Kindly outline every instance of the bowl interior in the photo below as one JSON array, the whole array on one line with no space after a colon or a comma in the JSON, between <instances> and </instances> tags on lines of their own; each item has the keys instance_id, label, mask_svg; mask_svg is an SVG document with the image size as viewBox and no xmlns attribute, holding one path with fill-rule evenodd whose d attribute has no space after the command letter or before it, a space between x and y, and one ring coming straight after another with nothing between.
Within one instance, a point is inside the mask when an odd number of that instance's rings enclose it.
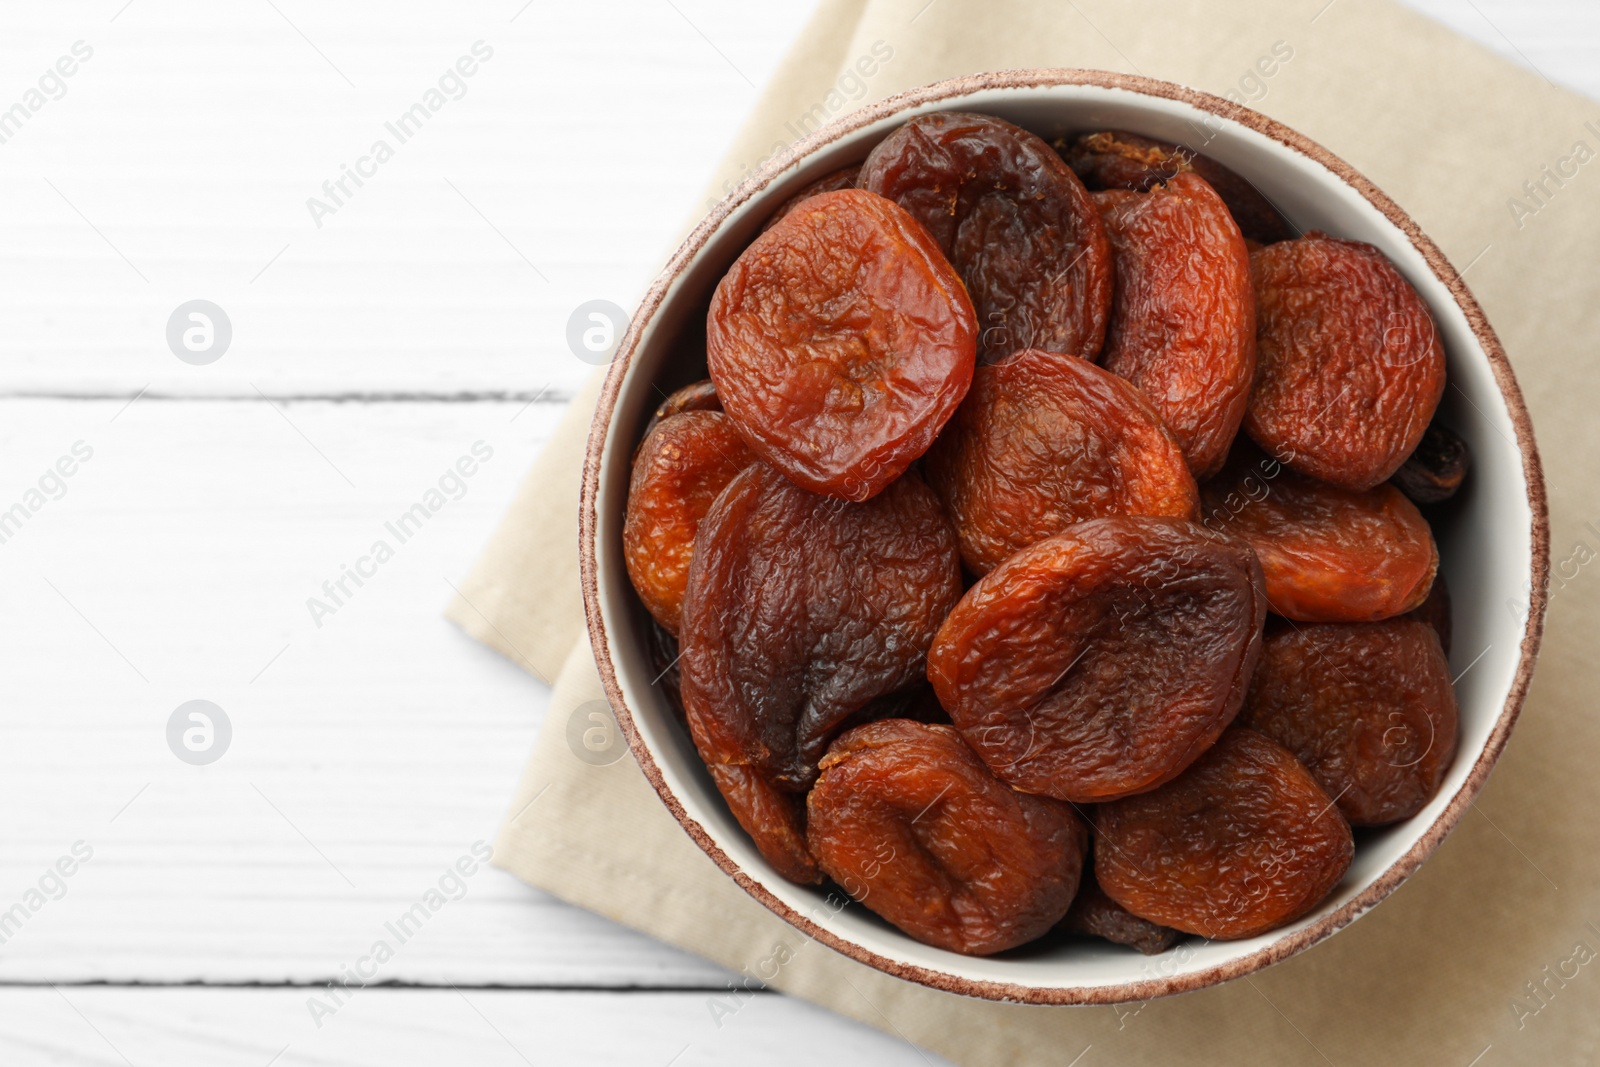
<instances>
[{"instance_id":1,"label":"bowl interior","mask_svg":"<svg viewBox=\"0 0 1600 1067\"><path fill-rule=\"evenodd\" d=\"M860 946L880 966L949 988L1062 1002L1133 999L1202 984L1248 970L1303 947L1354 919L1374 901L1351 904L1395 866L1405 872L1438 840L1429 831L1464 790L1475 791L1496 752L1486 748L1516 686L1536 552L1534 513L1511 411L1467 316L1403 230L1333 170L1257 128L1177 99L1095 84L1028 84L953 93L907 106L845 133L741 191L744 200L702 238L653 311L648 301L601 443L593 516L595 598L615 680L640 743L686 816L768 896L765 902L811 923L827 941ZM1453 666L1461 715L1457 755L1440 791L1420 814L1392 827L1359 833L1355 861L1341 884L1319 908L1294 924L1255 938L1221 943L1191 938L1161 956L1147 958L1122 948L1079 940L979 959L918 944L860 906L782 880L763 860L729 813L658 688L643 636L647 618L633 594L622 562L621 536L631 450L664 389L704 376L703 317L712 289L773 208L798 187L838 167L861 160L878 141L915 113L966 109L1000 116L1045 137L1112 127L1188 144L1248 177L1296 226L1372 243L1391 259L1431 307L1447 353L1449 385L1441 408L1442 419L1469 442L1475 462L1472 476L1435 526L1454 606Z\"/></svg>"}]
</instances>

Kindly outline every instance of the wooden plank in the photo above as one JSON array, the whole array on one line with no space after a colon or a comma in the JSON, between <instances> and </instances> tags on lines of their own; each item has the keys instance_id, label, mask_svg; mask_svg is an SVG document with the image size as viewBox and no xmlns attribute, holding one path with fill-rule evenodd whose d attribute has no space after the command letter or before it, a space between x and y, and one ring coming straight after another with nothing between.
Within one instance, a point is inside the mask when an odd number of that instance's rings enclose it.
<instances>
[{"instance_id":1,"label":"wooden plank","mask_svg":"<svg viewBox=\"0 0 1600 1067\"><path fill-rule=\"evenodd\" d=\"M119 414L120 401L0 401L0 513L19 501L80 440L93 454L0 548L0 633L9 699L0 703L0 809L18 814L0 826L0 914L27 895L79 840L94 853L0 948L0 980L313 981L340 973L481 840L492 841L542 716L547 688L460 634L439 613L493 526L560 409L504 403L290 404L142 399ZM721 970L532 891L498 870L479 870L382 973L391 980L682 985L720 981ZM166 721L179 704L199 698L220 704L233 723L231 748L209 767L182 763L166 746ZM388 529L478 442L494 455L403 545ZM396 555L317 627L305 603L382 538Z\"/></svg>"},{"instance_id":2,"label":"wooden plank","mask_svg":"<svg viewBox=\"0 0 1600 1067\"><path fill-rule=\"evenodd\" d=\"M257 386L272 393L571 391L589 371L567 346L566 322L579 303L605 297L630 310L698 204L715 162L813 4L751 5L725 0L532 5L514 19L523 0L436 5L413 0L382 5L254 4L136 3L120 14L110 1L65 17L56 5L6 5L0 30L11 76L2 92L19 94L80 39L94 54L0 150L0 318L4 392L254 394ZM165 324L179 303L198 297L220 304L234 325L231 349L211 366L188 366L167 350ZM478 40L494 54L405 142L384 126L421 100ZM394 153L317 225L308 204L381 139Z\"/></svg>"},{"instance_id":3,"label":"wooden plank","mask_svg":"<svg viewBox=\"0 0 1600 1067\"><path fill-rule=\"evenodd\" d=\"M715 1064L796 1067L817 1063L878 1064L888 1067L933 1067L946 1061L903 1041L793 999L770 995L746 996L731 1013L713 1013L715 994L709 992L629 994L373 989L356 992L336 1014L313 1017L306 1004L317 995L306 989L119 989L68 987L0 990L0 1047L7 1062L53 1062L120 1067L135 1064L271 1067L389 1067L400 1062L497 1065L613 1063L690 1067Z\"/></svg>"}]
</instances>

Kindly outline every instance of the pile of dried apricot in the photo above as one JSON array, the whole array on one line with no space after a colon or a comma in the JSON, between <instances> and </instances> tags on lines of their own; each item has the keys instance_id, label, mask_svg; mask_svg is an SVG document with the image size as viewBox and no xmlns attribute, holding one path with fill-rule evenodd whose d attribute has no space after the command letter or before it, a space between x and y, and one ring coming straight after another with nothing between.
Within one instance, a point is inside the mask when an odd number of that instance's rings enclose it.
<instances>
[{"instance_id":1,"label":"pile of dried apricot","mask_svg":"<svg viewBox=\"0 0 1600 1067\"><path fill-rule=\"evenodd\" d=\"M987 114L921 115L887 136L861 163L824 176L781 204L722 279L711 299L704 336L709 378L667 394L636 446L622 544L662 686L734 817L778 873L802 885L831 883L915 939L960 953L994 954L1043 938L1091 937L1157 954L1186 936L1247 939L1317 909L1346 875L1361 829L1415 816L1435 798L1454 755L1458 715L1447 656L1450 615L1429 514L1466 480L1467 444L1435 418L1445 381L1444 352L1428 308L1395 266L1373 246L1295 229L1247 180L1210 158L1137 134L1099 130L1054 143Z\"/></svg>"}]
</instances>

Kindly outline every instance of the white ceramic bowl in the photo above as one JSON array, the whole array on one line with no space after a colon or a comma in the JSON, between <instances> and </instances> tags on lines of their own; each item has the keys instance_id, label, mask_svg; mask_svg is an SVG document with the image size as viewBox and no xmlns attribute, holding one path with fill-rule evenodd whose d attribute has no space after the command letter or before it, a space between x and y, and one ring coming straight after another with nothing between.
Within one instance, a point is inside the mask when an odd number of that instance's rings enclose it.
<instances>
[{"instance_id":1,"label":"white ceramic bowl","mask_svg":"<svg viewBox=\"0 0 1600 1067\"><path fill-rule=\"evenodd\" d=\"M1548 560L1548 528L1539 462L1527 414L1500 345L1456 271L1398 207L1345 163L1279 123L1219 98L1163 82L1093 71L1030 70L967 77L914 90L853 113L809 138L746 181L696 228L643 299L611 368L591 431L580 508L585 600L593 646L612 708L637 760L668 808L709 857L757 899L805 933L862 962L910 980L969 995L1050 1004L1119 1002L1190 990L1246 974L1302 950L1359 918L1411 874L1462 816L1507 740L1529 681L1542 627ZM1085 940L987 958L968 957L920 944L857 905L841 908L820 889L795 886L777 875L734 821L658 688L646 645L646 615L630 587L622 557L622 528L632 449L661 392L702 376L705 306L718 280L775 207L806 182L865 157L876 143L912 116L944 110L977 111L1003 117L1046 138L1096 129L1123 129L1187 144L1246 176L1302 230L1316 229L1377 245L1413 284L1434 313L1447 354L1449 383L1441 409L1444 420L1470 444L1476 465L1436 532L1454 606L1453 667L1460 709L1459 750L1438 794L1418 815L1393 826L1360 834L1354 862L1340 885L1317 909L1296 922L1259 937L1221 943L1191 938L1157 958Z\"/></svg>"}]
</instances>

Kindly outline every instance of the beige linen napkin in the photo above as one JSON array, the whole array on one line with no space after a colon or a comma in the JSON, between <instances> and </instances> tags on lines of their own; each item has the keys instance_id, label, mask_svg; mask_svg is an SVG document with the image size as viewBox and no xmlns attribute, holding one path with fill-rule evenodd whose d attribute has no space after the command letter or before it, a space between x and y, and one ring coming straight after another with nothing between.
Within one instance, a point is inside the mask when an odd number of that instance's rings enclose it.
<instances>
[{"instance_id":1,"label":"beige linen napkin","mask_svg":"<svg viewBox=\"0 0 1600 1067\"><path fill-rule=\"evenodd\" d=\"M1138 72L1233 96L1295 127L1353 163L1410 212L1463 270L1509 350L1539 433L1551 496L1554 579L1544 654L1521 722L1483 797L1425 867L1376 911L1326 943L1245 980L1140 1006L1043 1008L972 1001L889 978L806 940L739 890L679 829L628 757L607 763L568 741L571 724L588 725L586 703L603 699L582 626L575 544L579 461L594 392L577 400L449 614L470 633L556 683L549 714L497 846L497 862L531 884L753 976L784 945L793 955L768 984L905 1037L962 1064L1033 1063L1132 1064L1194 1062L1475 1064L1595 1062L1600 1039L1600 779L1600 717L1590 713L1600 674L1590 643L1600 620L1600 566L1585 566L1600 550L1600 488L1589 354L1595 338L1600 204L1600 107L1382 0L1067 0L827 0L730 152L724 174L732 182L794 136L790 125L820 104L832 112L954 74L1013 67L1080 66ZM871 77L847 76L862 55L881 59Z\"/></svg>"}]
</instances>

